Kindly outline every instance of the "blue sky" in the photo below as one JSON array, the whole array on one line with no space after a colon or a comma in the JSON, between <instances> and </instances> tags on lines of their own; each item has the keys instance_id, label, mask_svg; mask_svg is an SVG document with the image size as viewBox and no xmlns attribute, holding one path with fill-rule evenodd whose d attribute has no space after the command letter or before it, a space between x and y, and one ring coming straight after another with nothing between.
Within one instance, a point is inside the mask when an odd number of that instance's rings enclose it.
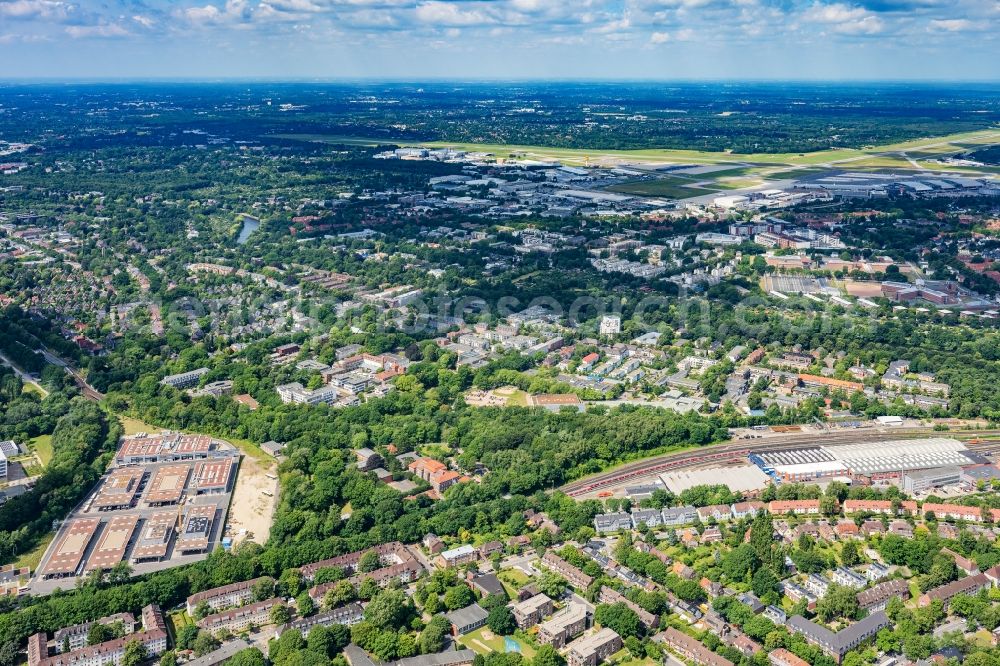
<instances>
[{"instance_id":1,"label":"blue sky","mask_svg":"<svg viewBox=\"0 0 1000 666\"><path fill-rule=\"evenodd\" d=\"M381 78L786 79L873 79L1000 80L1000 0L103 0L0 0L0 78Z\"/></svg>"}]
</instances>

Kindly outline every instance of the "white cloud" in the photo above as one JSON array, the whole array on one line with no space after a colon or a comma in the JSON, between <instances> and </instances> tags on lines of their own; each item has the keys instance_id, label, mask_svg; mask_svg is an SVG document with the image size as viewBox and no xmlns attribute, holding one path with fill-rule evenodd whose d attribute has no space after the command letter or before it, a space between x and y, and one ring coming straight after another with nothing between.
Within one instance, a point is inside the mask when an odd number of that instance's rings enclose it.
<instances>
[{"instance_id":1,"label":"white cloud","mask_svg":"<svg viewBox=\"0 0 1000 666\"><path fill-rule=\"evenodd\" d=\"M948 32L960 32L972 30L975 26L972 22L966 19L935 19L930 21L929 29L933 31Z\"/></svg>"},{"instance_id":2,"label":"white cloud","mask_svg":"<svg viewBox=\"0 0 1000 666\"><path fill-rule=\"evenodd\" d=\"M100 24L98 25L90 25L70 26L66 28L66 33L74 38L106 38L125 37L131 34L128 30L118 24Z\"/></svg>"},{"instance_id":3,"label":"white cloud","mask_svg":"<svg viewBox=\"0 0 1000 666\"><path fill-rule=\"evenodd\" d=\"M469 26L493 24L497 22L496 18L479 9L463 9L455 3L444 2L440 0L431 0L417 6L415 12L416 19L424 24L453 27Z\"/></svg>"},{"instance_id":4,"label":"white cloud","mask_svg":"<svg viewBox=\"0 0 1000 666\"><path fill-rule=\"evenodd\" d=\"M268 0L268 4L280 11L293 12L299 12L312 13L324 11L323 7L309 0Z\"/></svg>"},{"instance_id":5,"label":"white cloud","mask_svg":"<svg viewBox=\"0 0 1000 666\"><path fill-rule=\"evenodd\" d=\"M227 0L225 5L221 7L215 4L210 4L185 8L180 12L182 17L192 24L203 25L235 21L250 18L253 10L247 0Z\"/></svg>"},{"instance_id":6,"label":"white cloud","mask_svg":"<svg viewBox=\"0 0 1000 666\"><path fill-rule=\"evenodd\" d=\"M614 34L621 33L628 30L632 27L631 22L631 18L627 12L625 15L618 19L609 21L597 27L590 29L593 33L609 35Z\"/></svg>"},{"instance_id":7,"label":"white cloud","mask_svg":"<svg viewBox=\"0 0 1000 666\"><path fill-rule=\"evenodd\" d=\"M12 0L0 2L0 16L21 19L64 19L71 13L73 8L69 4L53 0Z\"/></svg>"},{"instance_id":8,"label":"white cloud","mask_svg":"<svg viewBox=\"0 0 1000 666\"><path fill-rule=\"evenodd\" d=\"M650 36L650 43L655 44L662 44L670 41L671 37L669 33L665 32L653 32Z\"/></svg>"},{"instance_id":9,"label":"white cloud","mask_svg":"<svg viewBox=\"0 0 1000 666\"><path fill-rule=\"evenodd\" d=\"M849 35L869 35L881 33L885 28L883 20L878 16L862 7L852 6L842 3L823 4L816 2L803 13L802 19L807 22L828 25L833 32Z\"/></svg>"}]
</instances>

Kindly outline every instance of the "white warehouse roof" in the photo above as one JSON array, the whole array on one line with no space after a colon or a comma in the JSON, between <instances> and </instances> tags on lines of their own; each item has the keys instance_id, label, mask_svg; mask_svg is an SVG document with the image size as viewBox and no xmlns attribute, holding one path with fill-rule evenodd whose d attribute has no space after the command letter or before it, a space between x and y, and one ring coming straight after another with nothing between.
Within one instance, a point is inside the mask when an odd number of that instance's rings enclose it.
<instances>
[{"instance_id":1,"label":"white warehouse roof","mask_svg":"<svg viewBox=\"0 0 1000 666\"><path fill-rule=\"evenodd\" d=\"M661 474L660 479L670 492L677 495L687 489L701 485L714 485L722 483L735 492L746 492L763 489L770 483L770 478L755 465L748 465L738 467L714 468L701 470L679 471Z\"/></svg>"},{"instance_id":2,"label":"white warehouse roof","mask_svg":"<svg viewBox=\"0 0 1000 666\"><path fill-rule=\"evenodd\" d=\"M823 447L828 452L839 460L855 474L868 474L904 470L924 469L948 466L966 466L975 463L967 454L967 449L963 443L951 438L930 438Z\"/></svg>"}]
</instances>

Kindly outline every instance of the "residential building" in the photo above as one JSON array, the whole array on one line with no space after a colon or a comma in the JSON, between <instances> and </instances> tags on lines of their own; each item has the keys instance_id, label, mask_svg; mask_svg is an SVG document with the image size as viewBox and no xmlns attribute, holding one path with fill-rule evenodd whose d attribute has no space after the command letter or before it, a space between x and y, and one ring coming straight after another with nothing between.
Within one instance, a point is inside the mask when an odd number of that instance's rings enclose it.
<instances>
[{"instance_id":1,"label":"residential building","mask_svg":"<svg viewBox=\"0 0 1000 666\"><path fill-rule=\"evenodd\" d=\"M945 555L954 560L957 568L967 575L973 575L979 573L978 565L972 560L963 556L947 547L940 550L940 554Z\"/></svg>"},{"instance_id":2,"label":"residential building","mask_svg":"<svg viewBox=\"0 0 1000 666\"><path fill-rule=\"evenodd\" d=\"M432 533L429 533L424 536L423 543L424 547L433 555L441 554L446 548L445 543L436 535Z\"/></svg>"},{"instance_id":3,"label":"residential building","mask_svg":"<svg viewBox=\"0 0 1000 666\"><path fill-rule=\"evenodd\" d=\"M662 525L662 515L659 509L633 509L631 513L631 526L635 529L639 529L640 525L644 525L650 528L655 528ZM594 518L596 523L597 517Z\"/></svg>"},{"instance_id":4,"label":"residential building","mask_svg":"<svg viewBox=\"0 0 1000 666\"><path fill-rule=\"evenodd\" d=\"M126 647L130 642L137 642L143 645L149 657L154 657L166 651L168 638L166 623L158 606L150 605L143 608L141 613L143 629L141 632L131 633L120 638L94 645L86 646L51 656L48 655L47 637L45 633L37 633L28 638L27 666L119 666L124 656Z\"/></svg>"},{"instance_id":5,"label":"residential building","mask_svg":"<svg viewBox=\"0 0 1000 666\"><path fill-rule=\"evenodd\" d=\"M865 577L871 582L876 582L888 577L891 572L887 566L874 562L865 567Z\"/></svg>"},{"instance_id":6,"label":"residential building","mask_svg":"<svg viewBox=\"0 0 1000 666\"><path fill-rule=\"evenodd\" d=\"M942 601L946 610L950 600L958 594L974 595L981 590L989 588L992 584L985 574L976 574L933 588L922 595L918 600L918 606L928 606L934 600Z\"/></svg>"},{"instance_id":7,"label":"residential building","mask_svg":"<svg viewBox=\"0 0 1000 666\"><path fill-rule=\"evenodd\" d=\"M729 505L712 505L697 508L697 514L702 523L711 519L718 521L724 521L729 520L732 516L732 511Z\"/></svg>"},{"instance_id":8,"label":"residential building","mask_svg":"<svg viewBox=\"0 0 1000 666\"><path fill-rule=\"evenodd\" d=\"M345 605L306 617L300 617L285 625L275 634L279 636L288 630L299 631L305 639L308 635L311 629L318 626L328 627L337 624L348 626L352 626L363 620L363 609L359 603L353 602Z\"/></svg>"},{"instance_id":9,"label":"residential building","mask_svg":"<svg viewBox=\"0 0 1000 666\"><path fill-rule=\"evenodd\" d=\"M801 616L797 615L789 619L786 625L789 631L802 635L809 642L817 646L839 663L846 653L858 647L875 636L883 628L891 626L891 622L883 611L877 611L837 632L832 631L824 626L808 620Z\"/></svg>"},{"instance_id":10,"label":"residential building","mask_svg":"<svg viewBox=\"0 0 1000 666\"><path fill-rule=\"evenodd\" d=\"M570 603L569 605L546 621L538 625L538 641L542 644L549 644L558 650L566 645L572 637L586 630L588 615L587 607L578 603Z\"/></svg>"},{"instance_id":11,"label":"residential building","mask_svg":"<svg viewBox=\"0 0 1000 666\"><path fill-rule=\"evenodd\" d=\"M665 630L653 637L654 640L665 645L671 650L701 666L733 666L731 661L709 649L699 641L673 627L669 627Z\"/></svg>"},{"instance_id":12,"label":"residential building","mask_svg":"<svg viewBox=\"0 0 1000 666\"><path fill-rule=\"evenodd\" d=\"M604 316L601 320L599 330L601 336L611 336L618 335L621 331L621 319L617 316Z\"/></svg>"},{"instance_id":13,"label":"residential building","mask_svg":"<svg viewBox=\"0 0 1000 666\"><path fill-rule=\"evenodd\" d=\"M810 666L808 662L784 648L778 648L768 653L768 661L773 666Z\"/></svg>"},{"instance_id":14,"label":"residential building","mask_svg":"<svg viewBox=\"0 0 1000 666\"><path fill-rule=\"evenodd\" d=\"M765 503L757 501L748 501L744 502L734 503L731 507L731 513L733 518L737 520L748 517L752 518L767 507Z\"/></svg>"},{"instance_id":15,"label":"residential building","mask_svg":"<svg viewBox=\"0 0 1000 666\"><path fill-rule=\"evenodd\" d=\"M846 499L843 503L843 509L845 514L862 513L872 513L888 515L895 515L893 508L893 502L888 500L874 500ZM907 507L899 506L899 512L906 512ZM911 503L915 509L915 503Z\"/></svg>"},{"instance_id":16,"label":"residential building","mask_svg":"<svg viewBox=\"0 0 1000 666\"><path fill-rule=\"evenodd\" d=\"M132 614L125 612L103 617L95 621L87 622L59 629L53 634L53 641L56 652L63 652L77 650L87 645L87 638L91 628L96 624L105 625L113 625L120 622L125 635L134 633L136 629L136 619Z\"/></svg>"},{"instance_id":17,"label":"residential building","mask_svg":"<svg viewBox=\"0 0 1000 666\"><path fill-rule=\"evenodd\" d=\"M818 597L821 598L826 595L830 585L830 581L816 574L809 574L803 583L806 589L807 589Z\"/></svg>"},{"instance_id":18,"label":"residential building","mask_svg":"<svg viewBox=\"0 0 1000 666\"><path fill-rule=\"evenodd\" d=\"M525 630L536 625L546 616L552 614L554 607L552 599L543 594L538 594L525 600L510 605L511 609L518 627Z\"/></svg>"},{"instance_id":19,"label":"residential building","mask_svg":"<svg viewBox=\"0 0 1000 666\"><path fill-rule=\"evenodd\" d=\"M210 371L207 367L202 367L194 370L164 377L160 382L161 384L172 387L176 389L186 389L197 385L202 377Z\"/></svg>"},{"instance_id":20,"label":"residential building","mask_svg":"<svg viewBox=\"0 0 1000 666\"><path fill-rule=\"evenodd\" d=\"M19 455L20 449L18 445L12 440L0 441L0 479L6 479L8 474L8 459Z\"/></svg>"},{"instance_id":21,"label":"residential building","mask_svg":"<svg viewBox=\"0 0 1000 666\"><path fill-rule=\"evenodd\" d=\"M649 629L656 629L659 625L659 617L647 611L611 587L606 586L602 586L598 595L598 601L602 604L623 604L633 611L639 618L640 621Z\"/></svg>"},{"instance_id":22,"label":"residential building","mask_svg":"<svg viewBox=\"0 0 1000 666\"><path fill-rule=\"evenodd\" d=\"M742 633L737 633L734 637L730 632L731 640L731 646L742 654L747 657L752 657L758 652L762 650L763 646Z\"/></svg>"},{"instance_id":23,"label":"residential building","mask_svg":"<svg viewBox=\"0 0 1000 666\"><path fill-rule=\"evenodd\" d=\"M370 471L382 466L384 463L383 457L370 448L362 448L355 451L357 462L357 466L360 471Z\"/></svg>"},{"instance_id":24,"label":"residential building","mask_svg":"<svg viewBox=\"0 0 1000 666\"><path fill-rule=\"evenodd\" d=\"M768 506L769 512L774 515L792 514L801 515L818 515L820 512L820 504L818 499L812 500L779 500L771 501Z\"/></svg>"},{"instance_id":25,"label":"residential building","mask_svg":"<svg viewBox=\"0 0 1000 666\"><path fill-rule=\"evenodd\" d=\"M270 612L274 607L283 603L282 599L276 597L227 610L206 617L196 622L197 626L213 634L223 629L227 630L233 633L238 633L248 629L252 626L256 627L270 624Z\"/></svg>"},{"instance_id":26,"label":"residential building","mask_svg":"<svg viewBox=\"0 0 1000 666\"><path fill-rule=\"evenodd\" d=\"M265 581L274 582L270 577L260 577L251 580L243 581L203 591L190 595L186 601L186 609L189 614L193 615L197 606L203 601L213 610L220 610L226 608L243 605L252 600L254 587Z\"/></svg>"},{"instance_id":27,"label":"residential building","mask_svg":"<svg viewBox=\"0 0 1000 666\"><path fill-rule=\"evenodd\" d=\"M663 527L678 527L696 522L698 516L696 508L692 506L683 506L679 507L665 508L661 511Z\"/></svg>"},{"instance_id":28,"label":"residential building","mask_svg":"<svg viewBox=\"0 0 1000 666\"><path fill-rule=\"evenodd\" d=\"M595 666L622 648L623 643L620 636L610 628L604 627L595 633L578 638L568 645L566 654L567 666Z\"/></svg>"},{"instance_id":29,"label":"residential building","mask_svg":"<svg viewBox=\"0 0 1000 666\"><path fill-rule=\"evenodd\" d=\"M884 610L890 599L897 597L905 601L910 597L909 585L905 580L895 579L877 584L871 588L858 592L857 597L859 608L869 613Z\"/></svg>"},{"instance_id":30,"label":"residential building","mask_svg":"<svg viewBox=\"0 0 1000 666\"><path fill-rule=\"evenodd\" d=\"M787 619L787 615L784 610L774 605L768 605L764 610L762 614L763 616L768 618L775 624L779 626L783 625Z\"/></svg>"},{"instance_id":31,"label":"residential building","mask_svg":"<svg viewBox=\"0 0 1000 666\"><path fill-rule=\"evenodd\" d=\"M443 551L438 556L435 561L437 565L443 568L451 568L478 561L480 555L478 549L471 545L466 544L455 548Z\"/></svg>"},{"instance_id":32,"label":"residential building","mask_svg":"<svg viewBox=\"0 0 1000 666\"><path fill-rule=\"evenodd\" d=\"M840 585L857 589L864 588L867 584L867 579L863 576L845 567L838 567L833 570L832 575L833 580Z\"/></svg>"},{"instance_id":33,"label":"residential building","mask_svg":"<svg viewBox=\"0 0 1000 666\"><path fill-rule=\"evenodd\" d=\"M929 514L934 516L938 520L964 520L972 522L982 522L983 518L983 510L977 506L971 506L951 504L943 504L926 502L921 505L921 511L925 516Z\"/></svg>"},{"instance_id":34,"label":"residential building","mask_svg":"<svg viewBox=\"0 0 1000 666\"><path fill-rule=\"evenodd\" d=\"M550 550L544 554L541 560L542 566L556 572L568 581L575 587L582 589L588 588L593 581L593 578L567 562Z\"/></svg>"}]
</instances>

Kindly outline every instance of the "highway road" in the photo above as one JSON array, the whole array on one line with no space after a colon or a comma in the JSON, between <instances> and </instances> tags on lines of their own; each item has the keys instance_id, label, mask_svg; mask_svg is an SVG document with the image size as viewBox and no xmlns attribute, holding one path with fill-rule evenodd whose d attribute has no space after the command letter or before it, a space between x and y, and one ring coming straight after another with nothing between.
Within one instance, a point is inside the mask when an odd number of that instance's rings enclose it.
<instances>
[{"instance_id":1,"label":"highway road","mask_svg":"<svg viewBox=\"0 0 1000 666\"><path fill-rule=\"evenodd\" d=\"M619 485L633 479L637 479L668 471L672 471L699 466L709 463L722 463L745 459L750 452L769 452L810 446L855 444L925 437L949 437L972 434L935 431L929 427L885 427L803 433L773 434L761 439L737 440L686 451L665 454L628 463L609 471L565 484L560 491L575 497ZM1000 442L984 442L970 447L973 451L988 453L1000 451ZM976 430L976 435L999 436L1000 430Z\"/></svg>"}]
</instances>

